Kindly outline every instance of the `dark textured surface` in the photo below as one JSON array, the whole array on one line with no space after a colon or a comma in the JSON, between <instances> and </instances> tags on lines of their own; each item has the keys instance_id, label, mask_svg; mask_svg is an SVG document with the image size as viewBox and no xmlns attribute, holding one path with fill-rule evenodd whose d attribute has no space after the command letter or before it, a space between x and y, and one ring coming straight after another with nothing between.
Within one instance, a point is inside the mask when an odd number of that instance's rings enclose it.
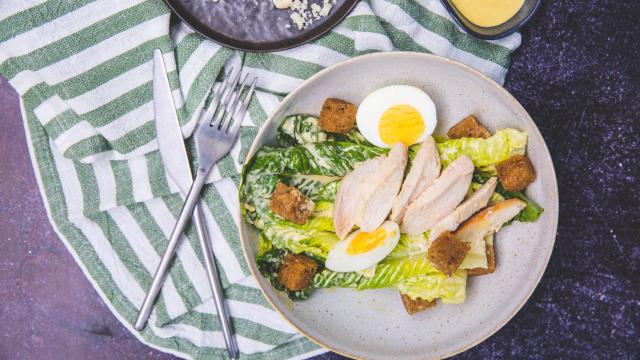
<instances>
[{"instance_id":1,"label":"dark textured surface","mask_svg":"<svg viewBox=\"0 0 640 360\"><path fill-rule=\"evenodd\" d=\"M560 220L555 249L548 268L540 284L527 304L505 327L483 343L457 357L461 359L495 358L512 359L598 358L637 359L639 355L640 296L638 267L640 260L640 210L638 172L640 165L640 52L639 1L572 0L568 1L545 1L539 15L523 32L523 46L516 55L506 86L525 107L539 126L552 154L558 178L560 195ZM4 81L0 84L0 359L170 359L174 358L144 346L122 327L99 298L49 225L28 158L16 96ZM321 359L341 359L335 354L326 354Z\"/></svg>"},{"instance_id":2,"label":"dark textured surface","mask_svg":"<svg viewBox=\"0 0 640 360\"><path fill-rule=\"evenodd\" d=\"M285 49L305 43L314 39L325 33L340 22L359 1L357 0L336 0L328 16L312 20L304 29L299 30L290 19L291 10L275 9L271 1L257 0L220 0L216 1L206 0L166 0L167 4L188 24L196 31L213 40L230 47L252 51L273 51ZM308 5L317 4L322 6L322 0L308 0Z\"/></svg>"}]
</instances>

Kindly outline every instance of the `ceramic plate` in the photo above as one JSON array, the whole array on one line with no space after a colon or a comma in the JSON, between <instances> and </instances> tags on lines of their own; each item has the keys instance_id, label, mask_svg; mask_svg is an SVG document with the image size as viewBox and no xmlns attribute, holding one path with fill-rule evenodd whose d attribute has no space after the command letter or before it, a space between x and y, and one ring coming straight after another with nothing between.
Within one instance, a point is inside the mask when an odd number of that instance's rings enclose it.
<instances>
[{"instance_id":1,"label":"ceramic plate","mask_svg":"<svg viewBox=\"0 0 640 360\"><path fill-rule=\"evenodd\" d=\"M301 30L291 23L289 10L275 9L271 0L221 0L217 1L209 0L165 0L175 13L186 23L196 31L212 40L228 47L249 51L276 51L298 46L317 38L338 24L351 10L357 4L359 0L337 0L328 16L315 21L305 29ZM308 4L320 2L316 0L311 0Z\"/></svg>"},{"instance_id":2,"label":"ceramic plate","mask_svg":"<svg viewBox=\"0 0 640 360\"><path fill-rule=\"evenodd\" d=\"M531 295L544 272L552 251L556 234L558 210L557 184L550 154L538 129L523 107L503 88L482 74L462 64L436 56L412 53L379 53L351 59L328 68L309 79L284 99L260 131L249 153L250 158L262 145L275 143L276 128L283 117L298 113L318 114L325 97L343 98L357 104L371 91L391 84L409 84L423 89L432 97L437 109L438 124L435 134L444 134L455 123L469 114L474 114L492 131L511 126L529 133L527 152L537 172L537 180L528 187L527 194L546 209L536 223L516 223L501 230L495 240L497 271L490 275L469 278L466 301L458 306L439 303L436 307L411 316L406 313L398 292L391 289L357 291L349 289L326 289L315 291L308 301L293 302L271 287L256 268L257 231L243 220L241 227L241 239L247 261L265 296L280 313L303 334L324 347L350 357L368 359L427 359L447 357L470 348L493 334L515 315Z\"/></svg>"}]
</instances>

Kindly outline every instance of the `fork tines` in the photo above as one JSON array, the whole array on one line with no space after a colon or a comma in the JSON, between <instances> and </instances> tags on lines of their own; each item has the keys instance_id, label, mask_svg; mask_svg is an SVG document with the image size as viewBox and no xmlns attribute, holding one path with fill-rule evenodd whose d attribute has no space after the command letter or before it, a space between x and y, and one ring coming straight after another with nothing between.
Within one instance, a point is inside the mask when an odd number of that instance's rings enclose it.
<instances>
[{"instance_id":1,"label":"fork tines","mask_svg":"<svg viewBox=\"0 0 640 360\"><path fill-rule=\"evenodd\" d=\"M202 125L206 124L219 130L225 128L225 131L232 133L238 130L246 112L248 105L256 86L257 78L249 74L245 74L238 88L238 84L241 76L241 71L239 71L233 76L234 71L233 67L225 76L224 80L213 93L211 101L202 118ZM247 92L248 78L252 78L250 87ZM244 100L241 101L244 93L245 95Z\"/></svg>"}]
</instances>

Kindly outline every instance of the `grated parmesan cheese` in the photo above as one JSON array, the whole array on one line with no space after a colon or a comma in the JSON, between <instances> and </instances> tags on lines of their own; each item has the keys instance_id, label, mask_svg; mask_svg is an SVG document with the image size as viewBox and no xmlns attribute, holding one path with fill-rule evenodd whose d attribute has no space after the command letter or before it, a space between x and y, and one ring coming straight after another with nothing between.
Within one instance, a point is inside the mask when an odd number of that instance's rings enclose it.
<instances>
[{"instance_id":1,"label":"grated parmesan cheese","mask_svg":"<svg viewBox=\"0 0 640 360\"><path fill-rule=\"evenodd\" d=\"M319 20L324 17L328 16L336 1L337 0L321 0L321 6L320 1L309 4L309 0L271 0L275 8L280 9L287 9L291 10L290 18L292 23L300 30L302 30L313 24L313 20ZM287 29L291 28L291 24L286 24L285 27ZM219 2L219 0L211 0L214 2Z\"/></svg>"},{"instance_id":2,"label":"grated parmesan cheese","mask_svg":"<svg viewBox=\"0 0 640 360\"><path fill-rule=\"evenodd\" d=\"M318 20L324 17L328 16L336 0L322 0L322 6L316 2L309 5L308 0L272 0L275 8L282 9L288 9L292 10L290 17L293 24L301 31L313 23L314 20ZM287 24L286 28L290 28Z\"/></svg>"}]
</instances>

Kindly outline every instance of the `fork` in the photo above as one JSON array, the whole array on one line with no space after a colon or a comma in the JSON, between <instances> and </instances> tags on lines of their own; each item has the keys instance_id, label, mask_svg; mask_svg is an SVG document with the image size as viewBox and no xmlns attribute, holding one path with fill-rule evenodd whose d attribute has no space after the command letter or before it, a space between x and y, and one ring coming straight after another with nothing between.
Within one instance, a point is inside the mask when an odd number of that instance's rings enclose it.
<instances>
[{"instance_id":1,"label":"fork","mask_svg":"<svg viewBox=\"0 0 640 360\"><path fill-rule=\"evenodd\" d=\"M168 270L169 264L182 233L192 217L192 213L200 198L200 194L210 171L217 162L230 151L237 138L241 124L256 86L257 77L246 74L241 83L238 90L234 91L240 79L241 70L233 77L233 67L226 75L224 80L217 90L213 93L212 99L195 133L195 142L199 161L195 178L187 196L169 240L167 251L156 271L150 288L142 304L138 318L135 324L136 329L142 329L148 318ZM217 272L214 267L216 281L213 287L213 297L230 358L237 359L239 351L232 332L228 314L224 306L222 289ZM240 100L248 85L247 81L250 77L254 77L243 101Z\"/></svg>"}]
</instances>

